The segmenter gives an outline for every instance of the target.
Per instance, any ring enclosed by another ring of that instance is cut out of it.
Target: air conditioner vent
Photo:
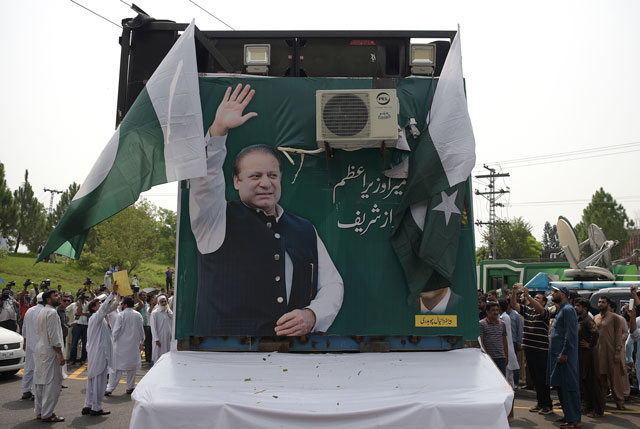
[[[337,136],[344,137],[353,137],[359,134],[369,135],[369,97],[361,94],[341,94],[337,95],[323,94],[323,102],[324,108],[322,113],[323,125],[332,133]]]

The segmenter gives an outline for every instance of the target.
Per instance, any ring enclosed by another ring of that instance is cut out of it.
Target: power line
[[[594,148],[581,149],[572,151],[549,154],[508,160],[498,162],[501,164],[518,163],[550,158],[559,157],[569,156],[578,154],[598,152],[605,151],[614,150],[636,146],[640,146],[640,142],[633,142],[629,143],[615,145],[605,146]]]
[[[630,153],[640,151],[640,148],[629,150],[620,150],[640,146],[640,142],[634,142],[625,144],[606,146],[607,147],[594,148],[551,154],[494,162],[487,163],[487,165],[510,164],[523,164],[521,165],[512,165],[508,168],[515,168],[554,163],[578,160],[592,158],[596,156],[606,156]],[[572,157],[568,159],[564,159],[552,160],[555,158],[565,158]],[[609,153],[600,153],[600,152],[616,151]],[[478,163],[475,168],[482,167]],[[580,156],[576,157],[575,155],[587,155],[589,156]],[[598,155],[589,155],[588,154],[597,154]],[[536,161],[545,161],[543,162],[534,162]]]
[[[586,203],[599,204],[611,204],[614,202],[592,202],[591,199],[575,199],[571,200],[557,200],[535,201],[516,202],[509,205],[514,206],[519,206],[542,205],[548,205],[552,204],[563,205],[582,204]],[[615,201],[617,204],[621,202],[640,202],[640,195],[634,195],[630,196],[627,196],[616,198]]]
[[[495,184],[496,178],[510,177],[509,173],[498,173],[495,169],[485,165],[484,167],[489,173],[475,176],[476,179],[486,178],[490,180],[487,186],[487,190],[482,192],[476,189],[474,195],[477,196],[481,196],[487,199],[489,203],[489,221],[484,221],[476,220],[476,226],[489,226],[489,231],[487,236],[488,248],[493,259],[497,259],[497,248],[496,244],[497,240],[495,227],[505,222],[497,220],[496,211],[496,207],[504,207],[504,204],[497,201],[500,198],[505,195],[510,193],[510,191],[502,189],[496,190]]]
[[[85,6],[73,0],[69,0],[73,3],[79,6],[93,14],[114,25],[120,28],[122,28],[121,25],[118,24],[101,15],[97,13]]]
[[[232,30],[235,31],[235,28],[232,27],[217,17],[201,6],[192,0],[189,0],[189,3],[190,2],[208,14],[221,23],[228,27]]]

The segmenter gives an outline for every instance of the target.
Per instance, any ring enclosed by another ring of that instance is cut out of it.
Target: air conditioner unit
[[[384,142],[387,147],[395,147],[399,136],[397,118],[399,111],[399,104],[395,89],[373,89],[369,90],[316,90],[316,136],[319,148],[324,148],[326,142],[333,148],[356,148],[379,147]]]

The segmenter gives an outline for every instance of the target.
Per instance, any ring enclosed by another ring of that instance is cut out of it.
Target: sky
[[[370,1],[327,0],[320,2],[283,1],[269,2],[248,0],[242,3],[195,0],[198,4],[237,30],[455,30],[460,24],[463,62],[469,109],[476,141],[477,166],[472,175],[485,173],[484,164],[511,175],[497,180],[497,188],[511,190],[500,201],[506,206],[496,211],[502,220],[521,216],[532,225],[534,236],[540,241],[545,220],[554,223],[561,214],[576,224],[594,192],[601,186],[623,205],[631,219],[640,219],[640,193],[634,173],[640,159],[640,1],[592,1],[405,1],[393,3],[393,7],[373,7]],[[49,195],[43,188],[65,190],[72,181],[82,183],[114,131],[120,52],[118,41],[122,29],[67,0],[0,1],[2,51],[0,113],[0,162],[4,163],[8,186],[14,191],[24,180],[25,168],[38,199],[48,207]],[[187,23],[194,19],[203,30],[226,30],[230,29],[188,0],[140,0],[135,3],[153,17]],[[121,0],[76,0],[116,24],[136,14]],[[176,210],[177,184],[166,184],[142,194],[154,204]],[[481,196],[474,196],[475,220],[488,221],[488,204]],[[473,179],[473,187],[484,192],[486,179]],[[476,245],[480,243],[478,226]]]

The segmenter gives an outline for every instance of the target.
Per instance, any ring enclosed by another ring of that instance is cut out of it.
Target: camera
[[[15,286],[15,281],[11,281],[7,283],[6,287],[9,288]]]
[[[30,279],[28,279],[24,282],[23,286],[25,286],[25,287],[30,285],[33,284]]]
[[[134,293],[138,293],[140,289],[138,286],[134,286],[133,285],[132,290]]]
[[[41,287],[44,288],[49,288],[51,283],[49,279],[48,279],[41,281]]]
[[[92,280],[90,279],[92,278],[86,277],[86,281],[85,281],[84,285],[89,285],[93,284]]]

